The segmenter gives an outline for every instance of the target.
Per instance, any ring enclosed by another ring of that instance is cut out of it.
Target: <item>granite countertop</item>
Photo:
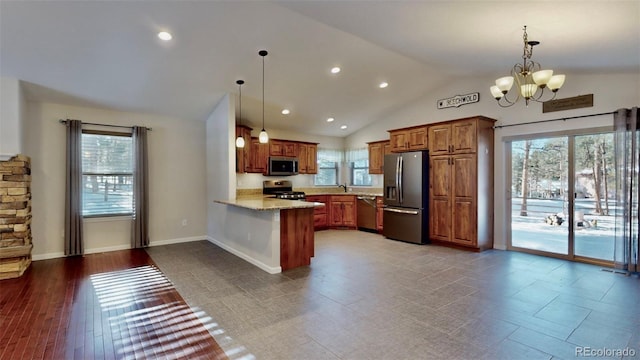
[[[317,192],[306,192],[307,197],[308,196],[319,195],[344,195],[365,196],[383,196],[382,192],[370,192],[356,191],[350,192],[352,191],[346,192],[325,192],[319,191]]]
[[[326,206],[322,203],[316,202],[311,202],[296,200],[279,199],[261,196],[248,196],[230,200],[216,200],[213,202],[234,206],[260,211],[307,208],[312,208]]]

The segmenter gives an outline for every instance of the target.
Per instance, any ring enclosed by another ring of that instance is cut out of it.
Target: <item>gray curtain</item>
[[[147,141],[147,128],[137,126],[133,128],[133,190],[134,207],[132,230],[132,248],[140,248],[149,246],[149,206],[148,183],[148,164]]]
[[[640,129],[640,119],[637,106],[631,109],[621,109],[614,113],[615,141],[616,185],[617,203],[620,210],[616,211],[615,244],[614,262],[616,267],[631,272],[640,272],[639,259],[640,246],[639,241],[640,206],[639,195],[640,174],[638,170],[640,163],[639,139]]]
[[[65,234],[64,238],[65,246],[65,255],[83,255],[84,251],[83,236],[82,193],[82,155],[81,151],[82,137],[82,123],[78,120],[66,120],[66,165],[65,206]]]

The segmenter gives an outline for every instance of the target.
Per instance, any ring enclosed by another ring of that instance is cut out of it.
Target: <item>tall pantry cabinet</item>
[[[434,124],[429,127],[428,139],[430,162],[430,188],[429,197],[430,239],[435,242],[440,242],[472,248],[478,250],[493,248],[493,204],[494,134],[493,127],[496,120],[479,116]]]

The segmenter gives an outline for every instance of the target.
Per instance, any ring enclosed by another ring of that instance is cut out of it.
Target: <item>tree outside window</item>
[[[133,211],[133,159],[132,138],[130,134],[121,134],[93,132],[85,131],[82,135],[82,163],[83,185],[83,216],[87,217],[125,215],[130,215]]]

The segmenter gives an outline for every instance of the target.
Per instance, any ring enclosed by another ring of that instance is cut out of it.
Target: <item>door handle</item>
[[[419,212],[414,210],[405,210],[386,207],[385,207],[384,206],[383,211],[398,213],[402,214],[417,215],[419,214]]]

